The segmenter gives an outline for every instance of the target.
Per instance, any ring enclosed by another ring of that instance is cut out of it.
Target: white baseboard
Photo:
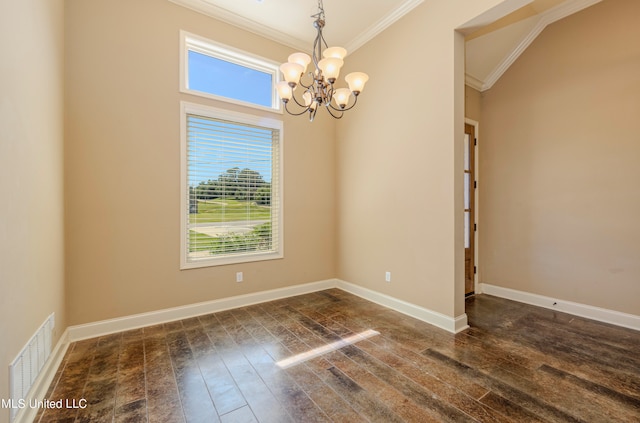
[[[29,423],[34,421],[39,409],[30,407],[29,405],[45,398],[48,389],[52,382],[57,370],[62,362],[69,345],[68,330],[65,331],[58,341],[55,347],[49,356],[38,376],[35,380],[26,398],[24,398],[25,407],[19,410],[12,423]]]
[[[371,301],[400,312],[446,330],[453,333],[458,333],[468,327],[466,314],[454,318],[347,282],[335,279],[321,281],[243,295],[144,313],[68,327],[68,341],[72,342],[139,328],[198,316],[251,305],[314,292],[332,288],[339,288]]]
[[[331,279],[323,281],[315,282],[226,298],[144,313],[68,327],[69,339],[72,342],[139,328],[203,315],[246,306],[333,288],[337,286],[337,280]]]
[[[583,304],[553,298],[521,291],[511,289],[485,283],[481,283],[481,292],[487,294],[528,304],[555,310],[566,313],[594,320],[640,331],[640,316]]]
[[[453,333],[457,333],[468,328],[466,313],[454,318],[345,281],[334,279],[321,281],[243,295],[150,312],[68,327],[59,340],[25,400],[27,405],[32,400],[43,400],[71,342],[82,340],[124,331],[198,316],[280,299],[335,288],[340,289],[438,327]],[[37,408],[25,407],[17,413],[13,423],[24,423],[33,421],[38,412]]]
[[[453,333],[458,333],[468,328],[467,315],[463,314],[454,318],[398,299],[342,280],[338,280],[337,287],[343,290],[373,302],[384,306]]]

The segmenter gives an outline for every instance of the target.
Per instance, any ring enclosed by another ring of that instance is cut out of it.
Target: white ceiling
[[[466,57],[466,84],[480,91],[485,91],[491,88],[505,72],[547,26],[557,21],[597,3],[603,0],[533,0],[531,3],[484,28],[467,36],[465,53]]]
[[[318,0],[169,0],[171,1],[232,24],[300,50],[309,50],[316,35],[312,16],[318,12]],[[421,0],[324,0],[325,21],[324,36],[329,45],[341,46],[352,52],[364,44],[380,32],[424,1]]]
[[[547,25],[594,4],[602,0],[524,0],[525,6],[495,22],[470,34],[466,34],[466,83],[482,92],[489,89]],[[318,0],[168,0],[303,51],[309,51],[316,33],[311,15],[317,13]],[[345,47],[349,52],[353,52],[425,0],[323,0],[326,19],[324,34],[327,44]]]

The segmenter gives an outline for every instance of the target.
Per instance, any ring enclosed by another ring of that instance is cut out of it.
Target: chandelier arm
[[[302,94],[302,102],[298,99],[293,91],[297,87],[295,82],[289,82],[291,89],[287,95],[288,99],[284,99],[284,109],[288,114],[296,116],[309,112],[309,120],[313,121],[321,104],[333,118],[340,119],[344,116],[344,112],[350,110],[356,106],[361,88],[351,94],[355,97],[353,103],[349,105],[350,98],[344,106],[332,104],[335,92],[340,91],[341,103],[347,94],[344,89],[335,90],[334,82],[338,75],[334,78],[335,59],[342,59],[346,52],[343,48],[336,47],[336,51],[331,54],[331,58],[327,58],[326,63],[328,67],[325,69],[331,77],[327,78],[318,63],[323,62],[323,50],[329,48],[323,34],[323,29],[326,23],[323,0],[317,0],[318,6],[318,12],[312,16],[317,33],[313,43],[311,59],[316,69],[306,73],[311,82],[307,85],[301,81],[306,75],[302,73],[298,79],[297,85],[303,87]],[[304,69],[310,63],[309,56],[299,52],[294,59],[290,59],[290,63],[299,63]],[[289,110],[288,104],[291,99],[302,110],[298,112],[293,112]],[[357,81],[359,87],[362,87],[369,77],[365,74],[356,78],[363,78]],[[291,80],[296,75],[289,75]],[[289,66],[286,71],[292,71]]]
[[[342,118],[344,114],[342,110],[336,109],[328,103],[325,105],[326,109],[331,116],[336,119],[340,119]],[[341,112],[338,114],[334,114],[334,111],[333,113],[332,109]]]
[[[309,118],[310,122],[314,122],[313,121],[316,115],[318,108],[317,106],[315,109],[313,109],[309,108]]]
[[[327,103],[331,103],[332,99],[333,99],[334,91],[335,91],[333,83],[329,82],[331,81],[326,81],[328,82],[324,87],[324,91],[327,99]]]
[[[328,48],[328,45],[325,39],[324,39],[322,27],[318,27],[318,33],[314,42],[314,53],[313,55],[315,67],[319,70],[319,64],[318,66],[319,61],[323,58],[322,52],[324,47],[325,49]]]
[[[292,96],[291,96],[295,103],[300,107],[304,108],[308,110],[311,107],[299,102],[295,96],[294,92],[293,94],[292,92]]]
[[[318,36],[316,36],[313,47],[312,56],[312,61],[316,70],[318,67],[317,50],[318,40]]]
[[[324,48],[328,48],[328,44],[324,38],[322,30],[320,32],[320,36],[321,42],[324,47]]]
[[[314,77],[313,79],[313,74],[310,72],[308,72],[307,75],[310,75],[312,79],[312,81],[309,85],[305,85],[302,81],[302,76],[298,84],[298,85],[303,87],[306,90],[310,89],[313,85],[315,81]]]
[[[322,29],[319,25],[317,29],[317,34],[313,46],[313,51],[312,58],[315,68],[319,70],[319,60],[322,56],[322,49],[321,40],[323,40]],[[319,21],[316,21],[316,25],[317,23]]]
[[[342,108],[338,108],[330,104],[329,107],[331,107],[333,110],[340,111],[344,112],[350,110],[356,106],[358,100],[358,96],[353,95],[355,96],[354,101],[349,107]]]
[[[299,113],[291,112],[288,107],[288,103],[284,103],[284,105],[285,111],[291,115],[295,116],[299,116],[309,111],[310,107],[307,107],[305,108],[300,112]]]

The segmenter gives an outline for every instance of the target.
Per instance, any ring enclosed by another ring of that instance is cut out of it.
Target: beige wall
[[[637,22],[640,4],[637,0],[607,0],[548,27],[490,91],[483,93],[480,150],[482,234],[480,248],[481,282],[634,314],[640,314],[640,226],[638,219],[640,207],[640,133],[638,129],[640,105],[640,27]]]
[[[463,313],[461,170],[461,144],[452,141],[461,138],[464,115],[463,37],[453,29],[499,3],[518,4],[522,0],[467,0],[454,4],[444,0],[427,2],[350,58],[355,66],[373,74],[360,108],[339,128],[341,148],[336,151],[336,123],[324,117],[311,125],[303,119],[285,116],[285,260],[184,271],[178,271],[179,225],[179,154],[178,101],[193,98],[178,93],[178,30],[183,29],[281,62],[291,52],[287,48],[167,2],[149,1],[66,1],[66,203],[67,271],[70,324],[76,324],[335,277],[346,279],[454,317]],[[396,91],[397,97],[389,98],[389,86],[397,86],[396,70],[389,68],[390,60],[378,61],[379,47],[388,59],[396,58],[415,69],[427,69],[418,86]],[[386,207],[373,206],[361,193],[377,189],[376,199],[389,206],[396,197],[408,200],[408,205],[389,226]],[[418,195],[405,177],[392,178],[390,185],[385,172],[399,169],[426,181],[425,190]],[[394,283],[390,286],[378,284],[387,270],[393,272]],[[244,270],[246,283],[235,284],[234,272]],[[397,49],[398,44],[421,52],[413,56]],[[386,200],[388,187],[401,186]],[[376,156],[392,160],[380,166]],[[427,101],[414,93],[421,89]]]
[[[349,67],[366,70],[371,76],[357,109],[338,124],[338,205],[339,213],[338,236],[338,278],[453,317],[464,314],[464,296],[462,186],[462,147],[464,116],[464,39],[453,30],[501,1],[468,1],[432,0],[423,3],[402,19],[350,56]],[[392,283],[385,282],[385,271],[392,273]]]
[[[471,87],[465,85],[465,117],[473,120],[479,122],[481,118],[481,93],[477,90]]]
[[[64,295],[63,184],[63,1],[54,0],[26,0],[17,2],[0,1],[0,197],[0,363],[0,398],[9,399],[8,365],[51,312],[56,314],[55,343],[66,326]],[[1,409],[0,422],[8,422],[8,409]]]
[[[67,0],[66,5],[66,147],[65,163],[67,263],[69,319],[72,325],[326,279],[335,277],[335,127],[333,121],[322,118],[311,124],[305,119],[285,116],[284,179],[285,259],[179,271],[180,224],[180,160],[179,101],[186,100],[226,107],[219,103],[179,93],[179,30],[185,30],[278,61],[285,61],[292,50],[176,5],[168,1],[140,0],[93,1]],[[235,283],[236,271],[244,271],[244,283]]]

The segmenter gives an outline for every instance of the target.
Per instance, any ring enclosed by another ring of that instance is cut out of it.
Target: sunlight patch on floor
[[[313,349],[279,361],[276,363],[280,368],[285,369],[298,364],[317,357],[327,353],[372,337],[380,334],[379,332],[371,329],[359,333],[320,347],[319,347]]]

